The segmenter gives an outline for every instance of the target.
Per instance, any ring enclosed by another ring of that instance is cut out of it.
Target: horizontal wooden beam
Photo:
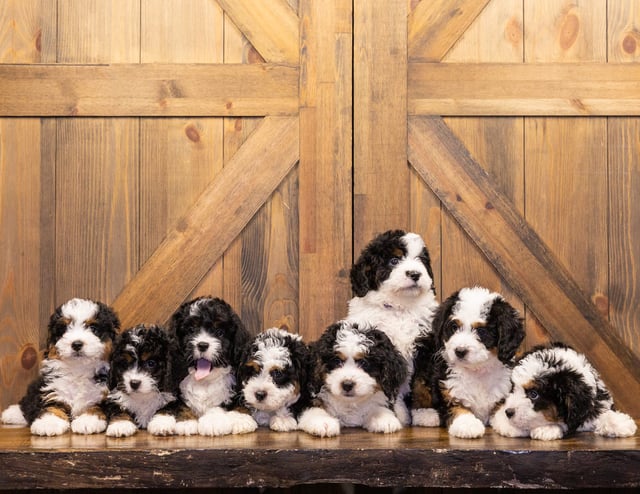
[[[268,64],[125,64],[103,65],[22,65],[0,64],[0,116],[101,116],[105,117],[142,116],[241,116],[292,115],[298,113],[298,91],[299,71],[296,67]]]
[[[640,115],[640,64],[585,63],[557,64],[540,64],[410,63],[408,71],[408,112],[412,115],[479,116],[626,116]]]
[[[440,117],[410,117],[408,136],[409,161],[453,216],[512,288],[533,312],[553,338],[561,339],[586,354],[612,391],[620,407],[635,416],[640,416],[640,361],[617,336],[615,329],[602,317],[593,304],[583,293],[566,269],[553,255],[508,199],[499,192],[492,179],[470,155],[465,147],[453,134]]]
[[[266,117],[260,125],[237,152],[230,161],[168,234],[162,243],[118,296],[113,304],[121,319],[123,327],[145,322],[166,322],[173,312],[189,295],[291,170],[299,158],[299,119],[295,117]]]

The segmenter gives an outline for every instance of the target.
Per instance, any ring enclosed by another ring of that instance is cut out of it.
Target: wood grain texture
[[[346,315],[346,301],[352,296],[348,275],[352,260],[352,214],[351,210],[352,178],[352,139],[350,130],[352,125],[351,103],[352,75],[351,2],[340,0],[322,3],[306,0],[301,5],[302,32],[301,83],[301,158],[299,170],[300,176],[300,279],[299,284],[301,312],[300,328],[306,338],[316,339],[329,324]]]
[[[0,120],[0,249],[0,314],[2,341],[0,348],[0,410],[21,398],[29,382],[36,377],[40,359],[39,349],[44,346],[48,317],[53,308],[54,205],[55,145],[56,123],[50,120],[13,118]],[[54,61],[56,40],[55,4],[41,0],[7,1],[0,4],[0,63],[34,63]]]
[[[502,193],[511,200],[518,212],[524,213],[524,164],[523,145],[524,131],[523,118],[450,117],[444,120],[453,133],[461,140],[474,158],[494,179]],[[447,63],[522,63],[522,2],[518,0],[489,3],[448,53],[443,61]],[[443,277],[442,294],[443,298],[464,286],[482,285],[499,292],[524,314],[523,304],[452,217],[444,213],[442,224],[442,243]]]
[[[640,486],[640,439],[636,437],[620,439],[603,439],[590,433],[580,433],[571,438],[555,441],[540,441],[499,437],[489,429],[483,438],[468,440],[452,438],[442,428],[408,428],[393,434],[376,434],[357,429],[344,429],[339,437],[320,439],[301,432],[275,433],[262,428],[253,433],[210,438],[199,436],[156,438],[142,431],[129,438],[111,439],[102,434],[89,436],[70,434],[52,438],[31,436],[26,428],[0,428],[0,489],[71,488],[144,489],[254,487],[282,487],[300,486],[302,493],[320,483],[358,484],[358,493],[366,486],[381,487],[405,487],[474,488],[551,489],[636,488]]]
[[[490,0],[423,0],[412,10],[408,18],[408,55],[410,60],[433,61],[440,61],[490,2]]]
[[[608,22],[607,37],[607,60],[610,62],[637,62],[640,58],[640,3],[636,0],[609,0],[607,3],[607,18]]]
[[[377,234],[389,229],[408,229],[410,202],[408,195],[398,191],[408,191],[410,184],[410,174],[406,158],[407,72],[407,0],[394,0],[387,2],[387,9],[380,9],[376,0],[365,0],[354,5],[354,139],[354,251],[356,257],[365,245]]]
[[[0,116],[208,116],[293,114],[297,113],[298,72],[296,68],[275,65],[193,64],[124,64],[111,65],[0,65]]]
[[[296,117],[267,117],[245,144],[169,233],[163,242],[136,275],[118,296],[114,303],[126,325],[142,320],[164,322],[193,289],[207,272],[209,268],[221,255],[290,171],[298,159],[299,125]],[[255,168],[255,162],[263,163],[260,168]],[[254,173],[246,173],[250,167]]]
[[[409,65],[408,78],[408,110],[410,115],[463,115],[526,116],[555,115],[560,116],[635,115],[640,113],[640,89],[637,82],[640,77],[640,69],[637,65],[577,62],[548,64],[474,63],[452,64],[413,63]]]
[[[285,0],[266,0],[258,2],[251,0],[217,0],[227,14],[266,61],[276,63],[287,63],[293,65],[299,65],[299,21],[295,12]]]
[[[413,117],[409,119],[409,159],[418,172],[509,284],[535,314],[552,336],[563,340],[586,354],[592,363],[601,373],[621,408],[632,414],[640,414],[640,405],[636,398],[640,390],[640,361],[624,344],[567,271],[512,205],[498,190],[488,175],[471,157],[466,149],[439,118]]]

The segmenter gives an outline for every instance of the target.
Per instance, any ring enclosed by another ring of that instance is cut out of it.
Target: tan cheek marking
[[[246,363],[246,367],[247,367],[252,370],[256,373],[259,373],[261,368],[259,363],[255,360],[251,360]]]
[[[54,344],[51,344],[48,349],[47,356],[48,359],[56,360],[60,358],[56,348]]]
[[[560,417],[559,417],[557,408],[553,405],[550,405],[550,406],[543,409],[541,411],[542,414],[547,421],[552,423],[556,423],[560,422]]]

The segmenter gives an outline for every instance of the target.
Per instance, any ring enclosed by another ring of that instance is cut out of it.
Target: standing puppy
[[[152,422],[154,433],[165,435],[173,434],[186,435],[199,434],[207,436],[214,436],[252,432],[258,427],[251,415],[231,410],[235,393],[236,375],[243,349],[250,339],[250,335],[230,305],[220,298],[199,297],[181,305],[171,317],[169,331],[177,340],[178,349],[175,355],[173,372],[178,390],[178,400],[159,411]]]
[[[410,377],[413,373],[413,364],[416,338],[431,333],[433,316],[438,305],[435,295],[434,278],[428,251],[423,240],[419,235],[401,230],[390,230],[375,237],[365,248],[351,270],[351,284],[355,296],[350,300],[347,321],[371,325],[386,334],[407,362],[407,381],[402,384],[399,395],[394,407],[396,414],[405,426],[412,421],[405,402],[410,390]]]
[[[299,419],[299,428],[310,434],[323,437],[339,435],[341,426],[362,427],[371,432],[389,433],[401,430],[402,424],[392,410],[401,384],[406,380],[407,365],[405,360],[384,333],[374,328],[344,321],[330,326],[312,348],[316,361],[313,380],[314,406],[304,411]]]
[[[277,328],[270,328],[257,336],[245,350],[238,369],[238,402],[248,408],[259,425],[268,426],[273,430],[283,432],[296,430],[298,426],[297,419],[301,412],[310,406],[309,377],[312,362],[310,350],[300,336]]]
[[[634,435],[637,428],[632,418],[624,413],[615,411],[613,401],[604,383],[584,355],[561,343],[553,343],[547,346],[539,346],[524,355],[513,369],[512,376],[513,389],[492,419],[491,425],[501,435],[512,437],[528,437],[541,440],[555,440],[579,431],[592,431],[599,435],[610,437],[625,437]]]
[[[433,353],[433,359],[424,357],[416,361],[416,371],[413,386],[415,397],[421,396],[426,399],[422,406],[431,406],[438,410],[441,425],[446,425],[450,435],[462,438],[476,438],[484,435],[485,427],[498,404],[511,390],[510,378],[513,358],[525,335],[522,320],[517,311],[497,293],[481,287],[462,288],[450,296],[440,307],[434,321],[435,340],[426,339],[418,342],[427,348],[426,354]],[[430,404],[426,390],[432,393]],[[418,425],[438,425],[432,423]]]
[[[103,432],[107,426],[106,417],[100,406],[108,391],[107,377],[113,340],[120,325],[117,315],[111,308],[100,302],[78,298],[74,298],[58,307],[51,316],[48,327],[47,348],[38,379],[30,384],[26,394],[17,405],[12,405],[2,413],[2,422],[8,424],[29,425],[33,435],[52,436],[63,434],[70,429],[75,433],[88,434]]]
[[[125,331],[118,335],[112,356],[109,378],[110,393],[105,406],[109,422],[106,432],[106,436],[123,437],[130,436],[136,433],[138,428],[148,428],[149,432],[154,433],[152,418],[158,410],[176,399],[172,391],[171,368],[170,360],[172,349],[170,338],[163,328],[155,325],[138,325]]]

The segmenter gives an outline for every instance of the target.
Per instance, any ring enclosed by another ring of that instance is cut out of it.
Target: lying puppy
[[[30,384],[26,394],[17,405],[10,406],[2,413],[2,422],[6,424],[29,425],[33,435],[56,436],[71,430],[76,433],[87,434],[103,432],[107,426],[106,417],[100,406],[108,391],[107,378],[112,343],[120,324],[117,314],[105,304],[96,301],[74,298],[58,307],[51,316],[48,326],[47,349],[41,365],[39,378]]]
[[[377,236],[364,248],[357,261],[352,267],[350,275],[352,288],[355,296],[350,300],[347,321],[373,326],[385,333],[407,362],[407,380],[401,386],[399,397],[394,406],[396,414],[404,425],[408,425],[412,420],[406,403],[410,390],[410,378],[413,373],[413,363],[416,338],[430,333],[432,329],[432,320],[438,305],[435,295],[434,277],[429,254],[423,240],[418,234],[406,232],[402,230],[391,230]]]
[[[163,328],[155,325],[138,325],[125,331],[118,335],[112,356],[109,377],[110,392],[105,407],[109,423],[106,432],[106,436],[121,437],[131,436],[136,433],[138,428],[146,429],[149,425],[149,432],[154,433],[153,426],[150,421],[158,410],[176,399],[172,391],[171,367],[170,360],[173,349],[168,335]]]
[[[513,358],[525,335],[522,320],[517,311],[498,294],[481,287],[464,288],[453,294],[440,306],[433,323],[435,339],[423,338],[418,341],[418,356],[413,384],[414,425],[431,426],[446,425],[451,436],[463,438],[476,438],[484,435],[485,427],[498,404],[511,390],[510,376]],[[433,414],[419,413],[421,406],[424,410],[430,407],[437,409],[439,420],[434,420]]]
[[[241,406],[247,407],[258,424],[264,426],[269,426],[272,430],[284,432],[298,429],[297,419],[302,410],[310,406],[310,397],[308,375],[311,365],[311,352],[300,336],[273,327],[258,335],[246,349],[239,365],[237,382],[238,388],[238,400]]]
[[[406,380],[407,372],[406,361],[383,332],[369,327],[343,321],[330,326],[312,347],[316,362],[312,386],[314,394],[314,406],[304,411],[299,420],[299,428],[310,434],[323,437],[339,435],[341,427],[362,427],[371,432],[391,433],[400,430],[403,425],[392,410],[401,384]]]
[[[597,434],[609,437],[626,437],[635,435],[637,427],[631,416],[615,411],[613,401],[598,373],[590,364],[585,357],[566,345],[557,342],[549,345],[536,347],[522,357],[514,368],[511,379],[514,387],[492,419],[491,425],[501,435],[512,437],[528,437],[541,440],[552,440],[561,438],[579,431],[592,431]]]
[[[179,399],[160,410],[149,425],[150,430],[159,435],[177,434],[182,435],[198,434],[208,436],[214,436],[252,432],[257,428],[257,424],[250,414],[231,410],[235,393],[236,375],[243,349],[250,339],[250,335],[230,305],[220,298],[199,297],[181,305],[171,318],[168,332],[177,340],[177,350],[174,355],[173,372]]]

